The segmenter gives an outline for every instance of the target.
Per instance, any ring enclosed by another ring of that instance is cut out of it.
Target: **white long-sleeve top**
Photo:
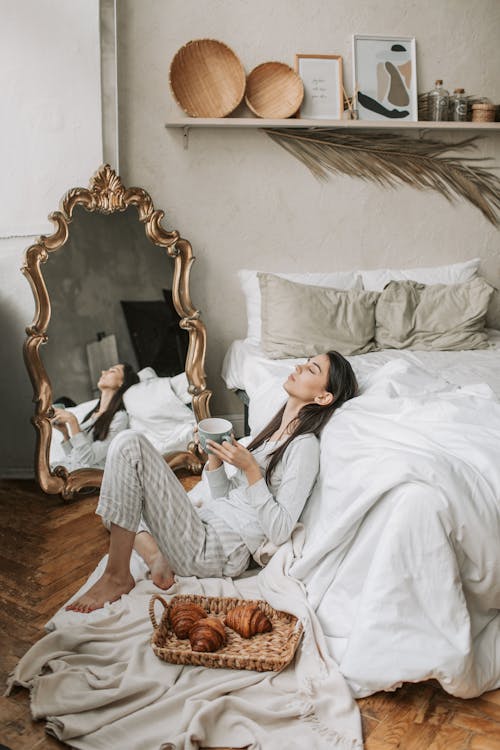
[[[229,479],[223,465],[214,471],[203,470],[209,486],[211,497],[203,499],[203,506],[198,511],[203,519],[204,509],[224,520],[228,526],[239,534],[252,554],[268,540],[277,546],[287,541],[304,508],[313,488],[319,469],[320,441],[312,434],[305,434],[296,438],[291,442],[271,476],[270,487],[266,484],[264,473],[270,459],[269,454],[278,446],[277,442],[268,441],[252,452],[261,470],[263,478],[249,487],[245,472],[239,470]]]
[[[104,440],[93,440],[93,432],[92,427],[96,420],[96,416],[92,416],[87,420],[80,424],[81,431],[60,444],[66,455],[63,465],[71,471],[83,468],[89,468],[104,469],[107,452],[112,439],[121,431],[128,428],[128,413],[124,410],[120,410],[113,416],[107,436]]]

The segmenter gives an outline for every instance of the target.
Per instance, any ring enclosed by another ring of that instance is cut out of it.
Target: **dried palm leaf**
[[[329,173],[341,173],[375,182],[382,186],[394,186],[402,182],[418,189],[435,189],[451,202],[458,196],[474,204],[493,225],[500,226],[500,178],[478,164],[489,159],[485,157],[444,156],[446,153],[476,146],[477,137],[472,137],[450,144],[432,139],[415,139],[401,134],[381,132],[347,132],[342,129],[318,128],[307,130],[297,128],[285,129],[265,129],[265,132],[276,142],[305,164],[318,179],[327,179]]]

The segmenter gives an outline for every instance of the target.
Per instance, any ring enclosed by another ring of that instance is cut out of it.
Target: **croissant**
[[[272,623],[262,610],[256,605],[248,604],[246,605],[240,605],[230,610],[226,616],[226,625],[230,628],[238,633],[245,638],[249,638],[257,634],[268,632],[272,630]]]
[[[225,644],[227,639],[224,625],[217,617],[207,617],[200,620],[193,625],[189,633],[189,638],[192,650],[199,652],[210,652],[218,650]]]
[[[199,620],[206,617],[206,611],[200,606],[192,602],[182,602],[174,604],[170,612],[170,621],[175,635],[180,639],[188,639],[190,628]]]

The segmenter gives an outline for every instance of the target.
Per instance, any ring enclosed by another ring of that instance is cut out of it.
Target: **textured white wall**
[[[80,184],[102,159],[100,58],[99,49],[99,0],[38,0],[34,2],[12,2],[1,0],[0,49],[0,85],[2,93],[2,136],[0,140],[0,162],[2,166],[0,230],[2,236],[48,233],[53,229],[46,216],[55,208],[67,185]]]
[[[436,193],[401,187],[391,190],[345,177],[335,177],[321,184],[302,165],[263,134],[252,130],[191,130],[188,151],[183,149],[181,130],[164,130],[165,121],[182,115],[168,88],[169,64],[177,49],[190,39],[209,37],[226,42],[238,55],[247,72],[265,60],[280,60],[293,65],[295,53],[337,53],[344,57],[344,81],[349,91],[352,83],[351,37],[353,33],[416,36],[418,91],[429,90],[438,76],[451,89],[461,85],[469,92],[500,101],[500,3],[496,0],[382,0],[374,4],[361,0],[192,0],[121,0],[118,9],[118,39],[121,175],[127,184],[143,184],[166,211],[169,222],[191,241],[197,258],[193,271],[192,299],[201,310],[208,329],[208,379],[214,393],[212,412],[229,412],[237,410],[236,398],[226,392],[219,376],[223,355],[232,339],[245,336],[245,313],[235,274],[238,268],[251,267],[272,270],[316,270],[439,264],[474,257],[500,256],[499,234],[477,210],[462,201],[452,205]],[[478,153],[500,162],[500,135],[483,140]]]
[[[49,213],[57,209],[59,200],[70,186],[85,184],[102,159],[99,34],[99,0],[45,0],[38,2],[0,0],[0,83],[2,94],[0,153],[1,176],[0,187],[0,323],[2,336],[0,378],[0,476],[21,476],[32,473],[35,435],[30,419],[33,413],[32,390],[22,357],[25,329],[34,317],[34,301],[29,285],[20,272],[24,251],[34,240],[33,233],[53,233],[54,225],[46,219]]]

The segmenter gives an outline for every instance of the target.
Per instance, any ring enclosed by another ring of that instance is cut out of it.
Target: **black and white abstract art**
[[[357,95],[357,106],[360,120],[389,120],[414,121],[418,120],[416,73],[416,47],[414,38],[353,35],[354,84]]]

